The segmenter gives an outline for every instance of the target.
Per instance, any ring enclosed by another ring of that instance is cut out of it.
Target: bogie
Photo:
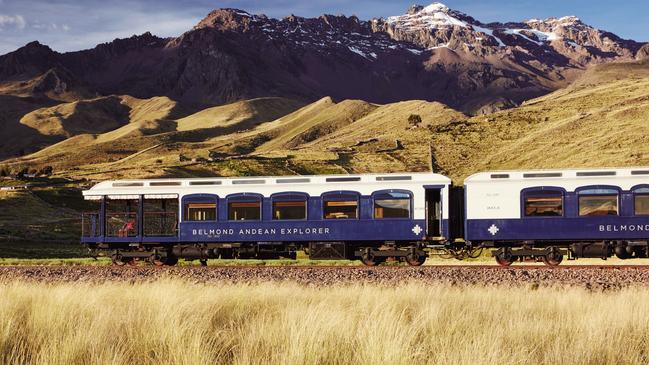
[[[518,261],[530,261],[537,262],[541,261],[548,266],[558,266],[562,261],[564,256],[567,252],[553,246],[544,248],[537,249],[524,246],[520,248],[513,249],[510,245],[497,250],[492,254],[495,258],[496,262],[501,266],[509,266]]]

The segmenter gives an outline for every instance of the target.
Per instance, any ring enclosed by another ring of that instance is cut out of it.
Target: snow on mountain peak
[[[573,23],[580,22],[580,18],[579,18],[576,16],[565,16],[560,18],[559,17],[558,21],[564,23]]]
[[[424,28],[433,29],[457,26],[462,27],[468,27],[467,23],[457,17],[463,14],[451,10],[444,4],[435,2],[425,7],[418,5],[411,6],[406,14],[402,15],[388,17],[387,22],[398,27],[418,29]]]
[[[530,25],[533,24],[545,24],[551,26],[567,26],[580,24],[581,22],[580,18],[573,16],[565,16],[558,18],[554,17],[550,17],[544,20],[536,19],[528,19],[525,23]]]
[[[429,42],[428,49],[435,49],[443,47],[448,48],[452,48],[464,45],[472,47],[476,44],[488,44],[500,47],[504,47],[507,45],[494,33],[494,29],[488,27],[461,12],[450,9],[445,5],[439,2],[435,2],[425,7],[420,5],[415,5],[411,6],[406,14],[387,18],[387,23],[395,30],[406,32],[416,32],[423,31],[432,32],[434,41]],[[450,28],[464,28],[461,33],[464,34],[472,34],[467,38],[459,39],[459,42],[453,42],[445,32]],[[439,29],[443,33],[436,33]],[[489,39],[486,43],[484,39]]]
[[[428,13],[443,12],[448,12],[449,8],[444,4],[443,3],[435,2],[423,8],[422,8],[420,12]]]

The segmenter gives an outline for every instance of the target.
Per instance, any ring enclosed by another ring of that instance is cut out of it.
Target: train
[[[508,266],[517,261],[538,261],[550,266],[557,266],[565,259],[617,257],[621,259],[644,258],[649,257],[649,167],[642,168],[572,169],[479,172],[466,178],[462,186],[455,186],[447,176],[428,172],[376,174],[120,180],[100,182],[82,194],[95,208],[82,214],[82,243],[97,255],[109,256],[117,266],[144,261],[157,265],[175,265],[179,259],[198,260],[204,266],[211,259],[253,259],[296,258],[298,252],[304,252],[312,260],[359,260],[369,267],[388,261],[401,261],[413,266],[420,266],[432,255],[457,259],[476,258],[487,248],[499,265]]]

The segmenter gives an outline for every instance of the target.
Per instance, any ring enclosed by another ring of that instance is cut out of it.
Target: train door
[[[442,232],[441,226],[442,218],[442,199],[441,188],[434,188],[430,189],[428,187],[425,191],[426,209],[426,215],[427,219],[426,224],[426,237],[442,237]]]

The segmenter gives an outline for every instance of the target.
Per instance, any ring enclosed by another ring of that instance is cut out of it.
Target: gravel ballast
[[[216,284],[222,283],[291,282],[312,286],[340,284],[363,284],[400,285],[413,281],[435,284],[503,286],[575,286],[598,290],[617,289],[632,286],[649,286],[649,267],[582,267],[578,266],[559,268],[533,267],[512,267],[508,268],[475,266],[376,267],[298,267],[264,266],[156,267],[150,266],[128,267],[104,266],[1,266],[0,271],[0,282],[9,282],[15,280],[41,282],[86,282],[99,283],[109,281],[134,282],[144,282],[167,278],[183,279],[193,283]]]

